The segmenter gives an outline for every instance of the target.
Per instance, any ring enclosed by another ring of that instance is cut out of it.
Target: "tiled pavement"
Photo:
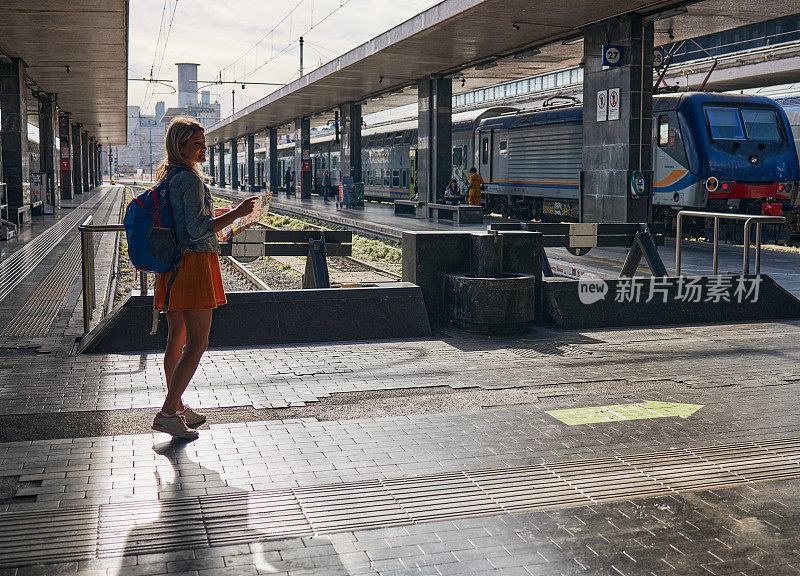
[[[605,575],[728,574],[768,576],[800,575],[799,465],[789,464],[775,480],[664,495],[476,517],[468,512],[465,492],[453,492],[449,507],[431,501],[432,510],[451,510],[451,516],[420,522],[404,520],[389,528],[363,528],[277,538],[258,528],[270,522],[270,514],[253,504],[256,493],[331,485],[352,488],[358,482],[395,480],[416,476],[559,463],[800,436],[799,321],[727,325],[567,332],[537,328],[523,338],[476,338],[454,330],[423,340],[209,350],[185,398],[194,407],[234,411],[237,406],[280,409],[291,406],[298,417],[214,424],[202,428],[200,439],[185,446],[166,443],[167,437],[145,429],[134,435],[115,435],[114,415],[158,406],[163,398],[162,354],[70,356],[67,344],[34,350],[0,348],[0,423],[15,415],[58,423],[60,417],[86,414],[99,436],[73,438],[55,434],[40,440],[0,443],[0,566],[9,566],[3,559],[3,540],[31,526],[35,519],[63,517],[68,512],[95,514],[101,527],[87,554],[40,563],[37,555],[55,535],[46,528],[30,539],[28,559],[0,570],[4,574],[178,574],[389,575],[400,574]],[[665,418],[567,426],[545,412],[560,408],[632,403],[650,400],[700,404],[704,407],[687,418]],[[354,402],[347,418],[319,419],[303,416],[304,405],[323,405],[344,393]],[[211,498],[219,502],[249,501],[250,505],[216,516],[192,507]],[[457,400],[478,387],[498,397],[467,406]],[[433,386],[454,390],[432,400],[413,402],[415,388],[422,394]],[[370,390],[383,393],[380,411],[358,408]],[[225,542],[227,524],[247,529]],[[391,398],[393,393],[411,395],[400,410]],[[60,327],[65,341],[72,337],[65,320]],[[13,439],[15,430],[1,429],[2,439]]]
[[[569,461],[605,456],[797,436],[800,425],[798,351],[799,322],[568,333],[538,329],[521,339],[479,339],[454,331],[426,340],[209,350],[185,399],[201,408],[248,405],[277,407],[317,401],[335,393],[437,386],[499,388],[520,386],[533,394],[529,403],[452,412],[445,403],[437,412],[323,421],[307,418],[212,425],[175,457],[165,454],[164,435],[113,436],[113,420],[107,436],[0,443],[0,476],[16,477],[15,493],[1,501],[4,513],[138,502],[142,504],[199,496],[248,494],[254,491]],[[176,542],[180,550],[99,558],[68,563],[19,567],[17,574],[89,573],[110,574],[534,574],[796,574],[798,481],[788,480],[592,505],[486,517],[449,520],[275,540],[254,532],[251,541],[228,546]],[[162,399],[160,353],[131,356],[61,356],[49,363],[34,355],[15,354],[3,359],[1,414],[28,413],[31,418],[104,408],[156,407]],[[566,426],[544,412],[556,408],[640,402],[648,399],[705,405],[691,417]],[[133,527],[126,544],[140,527]]]

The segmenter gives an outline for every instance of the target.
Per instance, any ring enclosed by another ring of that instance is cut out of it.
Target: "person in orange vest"
[[[468,205],[478,206],[481,205],[481,191],[484,185],[484,180],[473,166],[470,170],[470,175],[468,181]]]

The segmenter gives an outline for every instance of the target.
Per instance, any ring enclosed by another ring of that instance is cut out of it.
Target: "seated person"
[[[456,179],[451,179],[448,185],[444,191],[444,203],[451,205],[457,205],[461,203],[462,199],[458,186]]]

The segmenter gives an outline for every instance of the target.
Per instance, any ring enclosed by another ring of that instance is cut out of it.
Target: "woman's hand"
[[[258,199],[258,196],[251,196],[243,201],[233,209],[234,214],[235,212],[237,218],[246,216],[253,212],[255,203]]]

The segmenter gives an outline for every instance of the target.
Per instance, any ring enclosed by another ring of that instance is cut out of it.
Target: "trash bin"
[[[360,182],[353,182],[352,177],[346,177],[342,179],[339,188],[339,197],[337,203],[337,207],[344,207],[351,208],[364,205],[364,184]]]

